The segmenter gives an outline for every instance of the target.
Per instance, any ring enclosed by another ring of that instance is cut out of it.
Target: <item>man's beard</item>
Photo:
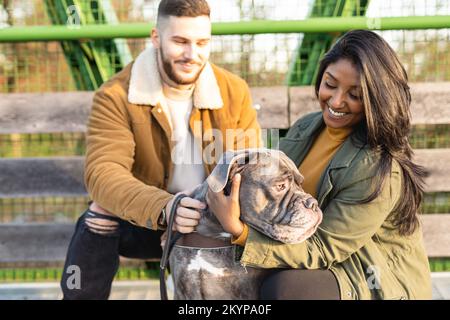
[[[206,65],[205,63],[200,69],[195,76],[189,79],[184,79],[178,76],[177,75],[169,60],[165,58],[165,56],[162,47],[160,49],[160,55],[162,63],[163,69],[166,74],[170,80],[179,85],[188,85],[193,84],[196,82],[200,75]],[[198,65],[198,63],[193,61],[182,60],[178,60],[173,63],[194,63]]]

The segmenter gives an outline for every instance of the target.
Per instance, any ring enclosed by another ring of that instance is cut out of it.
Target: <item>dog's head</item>
[[[230,151],[226,152],[207,180],[210,189],[214,192],[224,191],[227,196],[230,192],[232,179],[236,173],[241,173],[240,199],[241,219],[249,225],[259,231],[276,240],[286,243],[298,243],[304,241],[314,233],[322,220],[322,213],[315,199],[310,195],[304,192],[302,188],[303,177],[299,172],[294,163],[281,151],[265,149],[249,149],[237,151]]]

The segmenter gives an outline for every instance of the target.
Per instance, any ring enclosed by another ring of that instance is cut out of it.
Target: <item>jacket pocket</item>
[[[395,267],[391,258],[386,251],[374,242],[372,242],[372,246],[370,248],[370,255],[367,256],[367,260],[365,264],[366,280],[370,290],[378,290],[380,299],[389,300],[401,300],[407,297],[406,293],[394,273]]]

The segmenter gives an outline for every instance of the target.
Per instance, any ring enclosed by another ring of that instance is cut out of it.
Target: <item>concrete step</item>
[[[63,297],[59,287],[59,283],[53,282],[51,283],[22,283],[0,284],[0,300],[59,300]],[[118,281],[114,282],[110,298],[112,300],[156,300],[160,299],[159,288],[159,280],[146,280],[144,281]],[[433,300],[450,300],[450,272],[436,272],[432,273],[433,293]],[[169,297],[173,296],[171,288],[173,288],[169,280],[168,286],[169,292]]]
[[[45,283],[20,283],[0,284],[0,300],[62,300],[62,293],[58,282],[47,282]],[[145,280],[143,281],[117,281],[113,283],[110,300],[160,300],[159,285],[159,280]],[[172,296],[171,291],[168,296]]]
[[[435,273],[432,273],[433,293],[432,291],[433,296],[433,300],[450,300],[450,272],[434,272]]]

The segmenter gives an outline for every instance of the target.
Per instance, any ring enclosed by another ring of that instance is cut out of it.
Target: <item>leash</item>
[[[178,194],[174,200],[170,213],[168,225],[167,230],[167,238],[163,250],[163,254],[160,263],[160,292],[161,300],[168,300],[165,273],[168,263],[169,256],[176,242],[183,234],[177,233],[173,236],[174,231],[172,229],[177,208],[182,198],[187,197],[187,195],[183,194]]]

